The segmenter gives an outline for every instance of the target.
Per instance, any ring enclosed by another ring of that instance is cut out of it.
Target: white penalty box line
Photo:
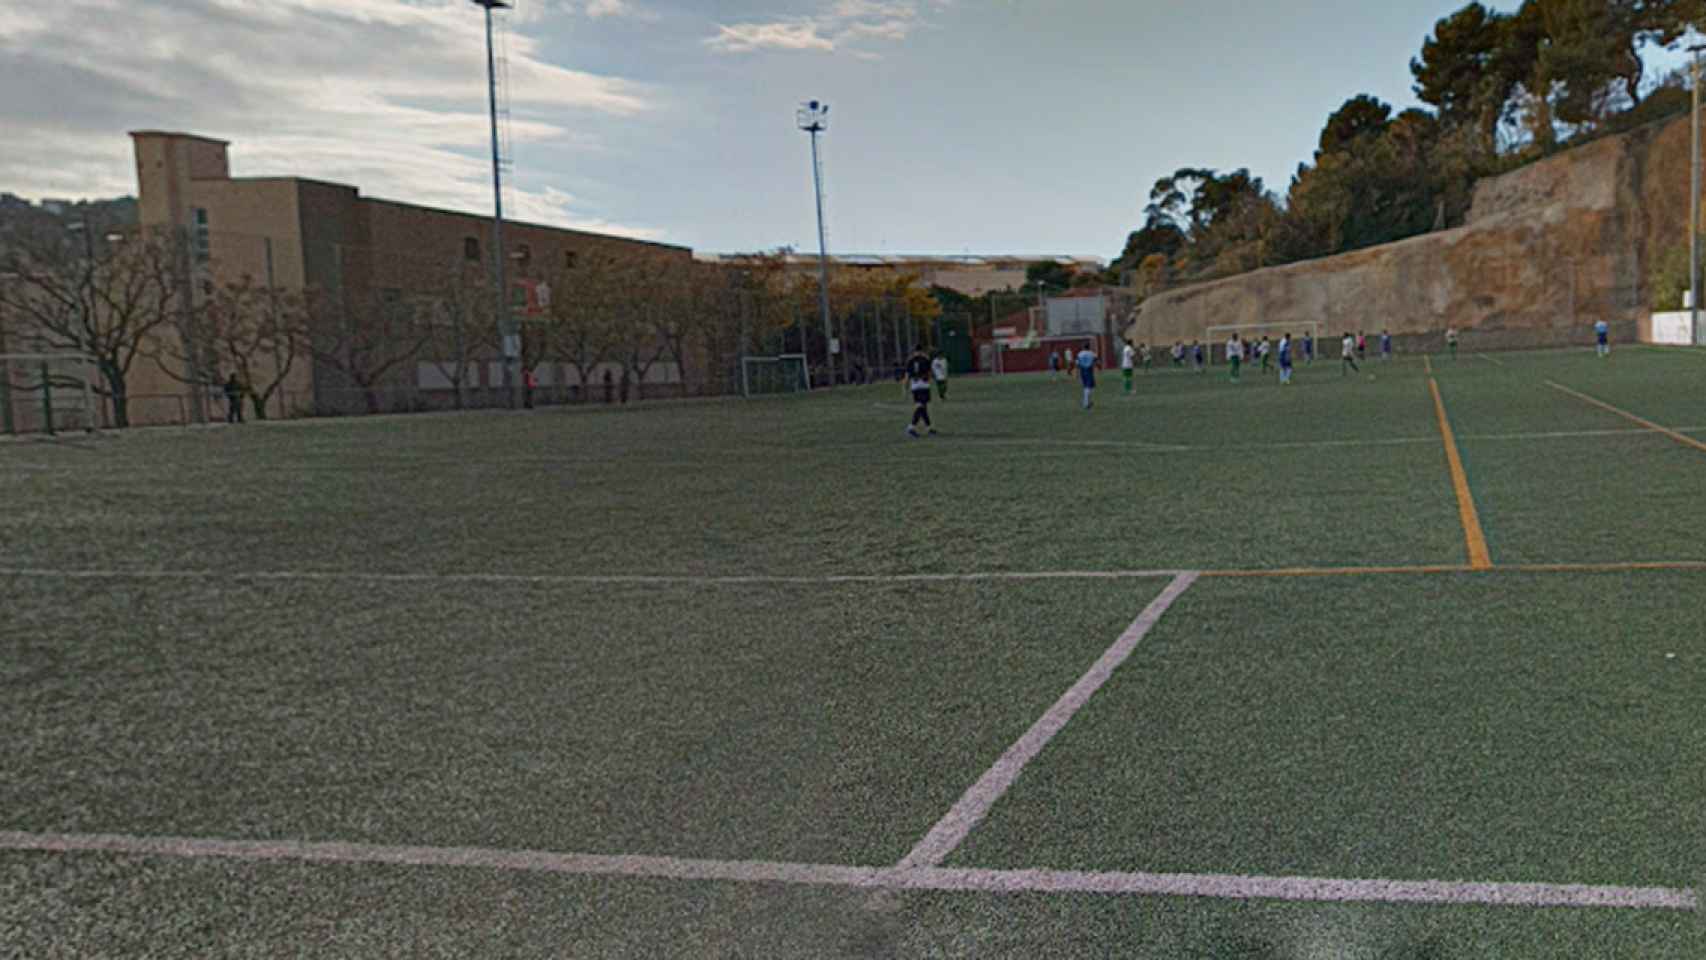
[[[85,853],[170,858],[431,868],[467,868],[561,875],[798,885],[876,890],[919,890],[957,892],[1095,894],[1117,896],[1173,896],[1240,900],[1263,899],[1312,902],[1482,905],[1515,907],[1693,911],[1699,909],[1699,896],[1693,889],[1644,886],[1273,877],[1218,874],[863,867],[777,862],[696,859],[653,856],[568,854],[539,851],[290,841],[250,841],[170,837],[0,831],[0,850],[68,854]]]
[[[665,585],[698,586],[876,584],[1098,580],[1108,581],[1165,579],[1178,577],[1180,570],[1119,570],[997,571],[954,573],[775,575],[611,574],[607,575],[471,573],[423,573],[355,571],[247,571],[229,572],[216,570],[0,568],[0,577],[82,580],[206,580],[222,582],[331,582],[411,584],[458,583],[573,585]]]
[[[1164,573],[922,575],[878,580],[1050,579],[1062,576],[1116,578],[1171,576],[1171,582],[1071,688],[1020,737],[895,867],[878,867],[624,855],[599,855],[466,847],[442,847],[296,841],[254,841],[175,837],[0,831],[0,850],[285,862],[486,869],[570,875],[827,886],[875,890],[1016,893],[1066,893],[1330,902],[1361,902],[1691,911],[1700,906],[1693,889],[1642,886],[1436,881],[1065,870],[945,868],[939,865],[963,842],[1037,755],[1124,663],[1173,603],[1202,576],[1198,571]]]
[[[1201,577],[1196,571],[1179,573],[1102,656],[1057,702],[1022,735],[898,864],[899,869],[939,866],[964,840],[1019,777],[1025,767],[1112,676],[1171,605]]]

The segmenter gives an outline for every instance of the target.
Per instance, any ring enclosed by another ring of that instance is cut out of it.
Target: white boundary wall
[[[1655,313],[1651,316],[1651,336],[1649,342],[1653,344],[1689,346],[1694,344],[1691,335],[1691,314],[1687,311]],[[1702,317],[1706,319],[1706,311],[1702,311]]]

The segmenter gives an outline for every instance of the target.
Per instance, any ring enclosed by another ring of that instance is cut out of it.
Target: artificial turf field
[[[596,409],[299,422],[0,444],[0,956],[1485,957],[1706,957],[1706,572],[1706,352],[1627,347],[1603,362],[1587,350],[1368,361],[1361,377],[1318,362],[1285,389],[1263,376],[1155,372],[1128,398],[1105,376],[1094,411],[1080,412],[1076,386],[1042,376],[955,380],[929,440],[902,437],[910,407],[894,384],[803,397]]]

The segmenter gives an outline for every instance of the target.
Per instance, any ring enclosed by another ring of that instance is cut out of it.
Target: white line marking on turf
[[[1684,888],[1526,883],[1424,881],[1123,872],[862,867],[758,861],[729,861],[650,856],[561,854],[541,851],[382,845],[331,842],[251,841],[88,834],[46,834],[0,831],[0,850],[59,853],[93,852],[121,855],[250,861],[479,868],[520,872],[883,889],[1013,893],[1083,893],[1132,896],[1181,896],[1240,900],[1259,899],[1324,902],[1375,902],[1692,911],[1699,908],[1698,892]]]
[[[800,575],[606,575],[386,573],[359,571],[290,571],[229,573],[215,570],[121,570],[0,568],[0,577],[100,580],[108,579],[215,580],[226,582],[265,582],[276,581],[396,583],[486,583],[620,585],[782,585],[923,583],[946,582],[1082,580],[1129,580],[1173,578],[1180,574],[1176,570],[1044,571],[888,574]]]
[[[1502,367],[1507,365],[1506,363],[1491,356],[1485,353],[1478,353],[1477,355],[1482,358]]]
[[[962,842],[1017,779],[1025,767],[1111,677],[1170,606],[1200,577],[1195,571],[1179,573],[1102,656],[1060,699],[1019,738],[900,862],[897,868],[936,867]]]

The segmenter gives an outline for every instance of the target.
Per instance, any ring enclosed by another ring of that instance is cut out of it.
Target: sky
[[[507,50],[510,152],[514,167],[505,213],[535,222],[620,233],[716,252],[817,248],[809,141],[794,122],[798,103],[813,98],[831,105],[822,144],[831,252],[1118,255],[1156,179],[1182,167],[1249,168],[1280,194],[1312,149],[1327,115],[1349,97],[1368,92],[1400,108],[1414,104],[1408,65],[1435,23],[1462,0],[1195,0],[1188,4],[1150,0],[518,0],[497,31]],[[129,129],[175,129],[229,140],[235,176],[294,175],[354,184],[366,195],[489,213],[491,200],[482,10],[462,0],[0,0],[0,190],[34,198],[108,197],[136,192]]]

